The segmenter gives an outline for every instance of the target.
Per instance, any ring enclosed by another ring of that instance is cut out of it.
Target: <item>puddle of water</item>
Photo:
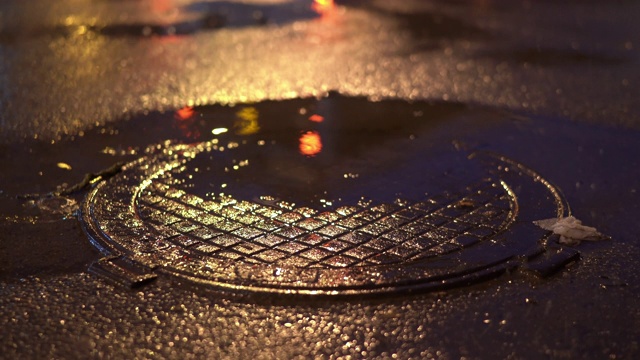
[[[330,11],[336,6],[328,3],[318,8],[310,6],[291,6],[291,4],[260,4],[238,3],[226,1],[199,2],[181,6],[169,4],[153,5],[149,8],[143,6],[130,8],[126,5],[120,5],[119,11],[143,12],[138,16],[139,21],[117,19],[111,23],[97,22],[96,17],[84,22],[79,21],[80,17],[68,16],[62,24],[21,29],[10,27],[0,32],[0,43],[13,44],[17,42],[43,37],[61,37],[68,38],[76,36],[93,36],[97,35],[118,38],[127,37],[131,38],[142,37],[163,37],[172,38],[197,34],[201,32],[214,31],[223,28],[243,28],[258,27],[268,25],[284,25],[292,22],[316,19],[325,13]]]
[[[187,144],[208,141],[217,151],[196,152],[189,164],[190,171],[173,173],[172,179],[178,186],[203,199],[232,194],[243,199],[267,202],[284,201],[298,208],[334,209],[344,204],[376,202],[393,203],[399,199],[414,201],[426,194],[430,196],[474,180],[478,173],[477,164],[466,159],[467,150],[487,149],[500,151],[553,175],[550,179],[575,185],[576,178],[561,171],[565,168],[543,161],[557,151],[571,152],[574,143],[562,139],[599,132],[553,121],[553,127],[542,119],[533,120],[498,110],[453,103],[389,100],[377,101],[332,94],[327,97],[272,101],[232,106],[216,105],[184,108],[169,112],[152,112],[107,126],[88,130],[83,133],[49,142],[30,140],[2,145],[2,160],[11,171],[0,180],[0,213],[3,222],[17,224],[69,220],[85,193],[84,189],[67,194],[63,192],[82,182],[90,174],[96,175],[118,163],[131,161],[144,156],[172,151],[172,144]],[[546,144],[536,152],[542,156],[532,156],[531,149],[534,144]],[[39,194],[20,201],[17,196],[26,194]],[[631,146],[628,138],[622,142],[624,146]]]
[[[282,103],[268,102],[257,105],[222,109],[202,108],[179,112],[190,116],[178,116],[180,128],[184,135],[196,139],[206,139],[207,135],[225,129],[213,142],[213,151],[200,153],[190,163],[191,171],[174,175],[175,181],[193,189],[198,196],[209,197],[224,194],[235,194],[247,199],[258,199],[266,196],[306,206],[338,205],[342,202],[354,203],[363,198],[392,203],[397,197],[415,199],[425,195],[425,188],[434,193],[441,192],[451,179],[473,173],[472,165],[466,161],[463,154],[449,155],[453,147],[451,139],[443,138],[433,131],[464,110],[465,106],[456,104],[404,103],[400,101],[369,102],[365,99],[331,96],[325,99],[292,100]],[[419,164],[429,164],[429,171],[424,173]]]
[[[362,196],[392,203],[397,197],[414,198],[428,192],[437,193],[450,186],[451,179],[463,179],[474,172],[464,153],[451,151],[454,147],[467,149],[488,148],[519,158],[531,157],[528,147],[512,143],[521,134],[529,133],[538,137],[547,145],[556,142],[567,152],[571,143],[553,140],[570,134],[570,126],[554,122],[559,131],[542,133],[534,128],[534,121],[502,111],[453,103],[392,100],[376,101],[332,94],[327,97],[273,101],[233,106],[215,105],[183,108],[170,112],[152,112],[107,126],[94,128],[76,135],[51,141],[27,140],[2,145],[1,158],[6,167],[16,171],[7,172],[0,182],[0,199],[11,199],[24,194],[39,194],[44,212],[57,213],[60,219],[69,217],[68,204],[45,195],[73,187],[90,174],[95,174],[118,163],[162,151],[172,144],[217,141],[218,152],[201,153],[193,162],[198,171],[176,180],[191,184],[202,197],[230,193],[240,194],[250,199],[268,196],[283,199],[303,199],[303,203],[319,206],[359,200]],[[0,211],[6,218],[24,212],[24,207],[14,201],[4,201]],[[414,167],[416,163],[430,164],[428,173]],[[548,127],[550,123],[536,118],[537,127]],[[79,201],[82,191],[72,195],[73,201]],[[540,151],[554,151],[549,146]]]
[[[268,101],[253,105],[189,107],[166,113],[152,112],[109,126],[91,129],[76,135],[47,142],[35,140],[28,140],[3,145],[3,162],[16,171],[7,173],[0,185],[3,192],[0,196],[10,198],[20,195],[35,194],[45,195],[69,188],[78,183],[88,174],[95,174],[117,163],[160,151],[170,144],[202,141],[218,138],[220,151],[215,166],[223,165],[231,171],[243,175],[238,184],[229,182],[228,186],[237,186],[251,182],[264,173],[269,175],[274,186],[290,177],[299,177],[290,185],[297,190],[307,187],[323,193],[319,186],[327,176],[334,178],[332,185],[356,182],[361,175],[375,171],[379,173],[408,149],[425,145],[424,139],[416,141],[416,137],[447,122],[451,118],[465,111],[466,106],[455,104],[408,103],[401,101],[370,102],[364,98],[350,98],[334,95],[321,99],[299,99],[280,102]],[[251,154],[242,158],[236,157],[237,146],[252,147]],[[201,159],[203,172],[211,159]],[[210,192],[218,192],[220,188],[211,187]]]

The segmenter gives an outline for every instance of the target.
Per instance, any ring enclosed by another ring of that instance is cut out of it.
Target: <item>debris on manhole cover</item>
[[[569,216],[565,218],[556,218],[534,221],[535,224],[544,229],[551,231],[560,236],[559,242],[562,244],[571,245],[577,245],[582,241],[596,241],[608,239],[609,238],[599,232],[594,228],[589,226],[583,225],[581,221],[572,216]]]
[[[317,114],[301,110],[289,118],[281,114],[278,122],[261,121],[258,108],[246,107],[237,111],[234,126],[209,130],[217,138],[199,143],[170,145],[124,166],[120,173],[94,186],[81,208],[81,221],[92,242],[106,255],[89,270],[130,286],[142,285],[160,275],[169,275],[232,292],[303,295],[354,295],[438,290],[475,283],[519,267],[545,277],[579,258],[579,252],[560,243],[552,231],[537,227],[535,220],[554,218],[560,220],[571,215],[559,191],[536,172],[511,159],[488,152],[465,153],[456,149],[439,133],[438,122],[423,120],[414,109],[401,125],[373,111],[356,115],[337,98],[318,103]],[[458,111],[444,107],[442,113]],[[363,103],[360,111],[367,111],[368,105]],[[340,118],[341,110],[351,115]]]

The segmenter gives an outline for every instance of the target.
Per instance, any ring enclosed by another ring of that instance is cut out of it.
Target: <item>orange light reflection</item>
[[[186,106],[176,111],[176,118],[179,120],[186,120],[192,117],[195,113],[195,111],[193,107],[189,106]]]
[[[320,115],[314,114],[309,117],[309,120],[313,122],[319,123],[324,121],[324,117]]]
[[[321,152],[322,148],[322,144],[320,134],[316,131],[309,131],[301,134],[299,141],[299,150],[301,154],[309,156],[314,156]]]
[[[312,9],[321,15],[329,13],[335,10],[335,4],[333,0],[314,0],[313,4],[312,5]]]
[[[153,13],[158,14],[163,14],[167,13],[175,8],[171,1],[165,0],[153,0],[150,5],[151,5],[151,9]]]

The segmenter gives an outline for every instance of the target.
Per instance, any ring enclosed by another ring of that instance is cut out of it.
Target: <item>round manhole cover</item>
[[[476,282],[545,255],[547,233],[532,225],[533,220],[565,215],[566,207],[557,190],[533,171],[516,162],[494,154],[482,153],[469,154],[444,145],[435,132],[420,126],[403,126],[410,134],[397,134],[384,127],[365,134],[357,123],[330,124],[330,116],[321,113],[303,114],[310,121],[300,126],[287,125],[272,131],[242,133],[258,115],[255,108],[242,108],[237,114],[245,123],[236,136],[224,134],[213,140],[185,145],[173,145],[125,166],[120,174],[96,186],[88,196],[82,210],[82,221],[94,244],[113,257],[106,260],[124,276],[165,273],[225,289],[266,293],[345,295],[437,289]]]

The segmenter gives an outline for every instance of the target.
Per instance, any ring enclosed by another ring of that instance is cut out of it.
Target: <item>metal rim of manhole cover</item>
[[[309,295],[354,295],[438,290],[475,283],[518,267],[532,270],[544,276],[580,256],[576,251],[549,241],[551,234],[533,225],[534,220],[568,215],[569,210],[559,191],[535,172],[514,161],[493,153],[475,153],[463,156],[466,162],[479,166],[474,180],[448,191],[409,200],[381,201],[365,200],[317,209],[266,196],[250,198],[232,195],[199,194],[187,183],[198,170],[193,164],[199,158],[209,161],[220,149],[216,140],[194,144],[170,146],[161,153],[144,157],[125,166],[120,174],[99,184],[88,194],[81,211],[81,221],[92,242],[107,256],[92,265],[90,270],[131,285],[141,284],[163,273],[232,292]]]

